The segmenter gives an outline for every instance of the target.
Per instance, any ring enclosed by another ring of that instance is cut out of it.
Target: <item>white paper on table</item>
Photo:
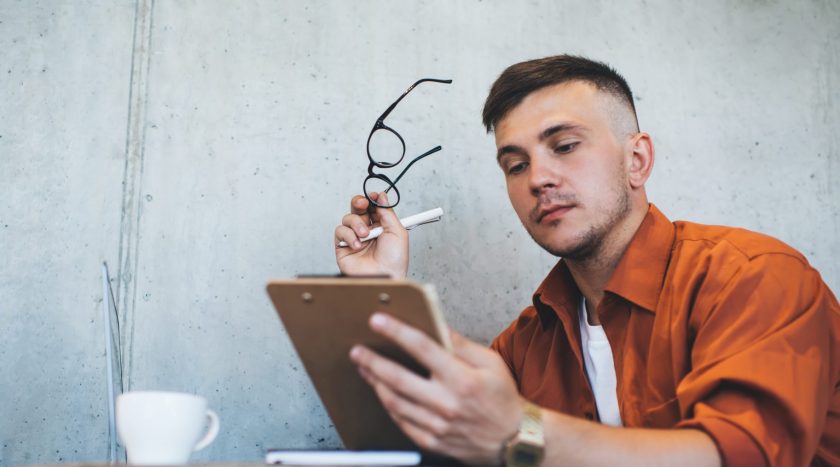
[[[307,465],[381,465],[400,466],[419,465],[421,458],[420,452],[408,451],[340,451],[294,450],[269,450],[265,459],[266,464]]]

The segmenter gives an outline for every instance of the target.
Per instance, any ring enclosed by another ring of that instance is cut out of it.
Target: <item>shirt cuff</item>
[[[706,417],[708,418],[688,419],[678,424],[677,428],[692,428],[702,430],[712,438],[716,445],[721,457],[723,466],[728,467],[753,466],[768,466],[769,464],[758,444],[747,432],[731,422],[718,418]]]

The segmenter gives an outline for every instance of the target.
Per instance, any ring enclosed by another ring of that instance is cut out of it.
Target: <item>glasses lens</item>
[[[368,177],[365,181],[364,186],[365,194],[375,205],[382,207],[394,207],[399,201],[399,193],[395,187],[385,179],[376,177]],[[385,193],[385,197],[380,195],[375,201],[371,195],[374,193]]]
[[[386,128],[380,128],[372,133],[368,143],[368,151],[371,158],[376,164],[385,167],[393,166],[399,163],[403,157],[405,149],[404,143],[396,133]]]

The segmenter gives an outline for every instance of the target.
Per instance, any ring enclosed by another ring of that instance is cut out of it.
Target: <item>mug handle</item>
[[[219,431],[219,419],[217,414],[213,410],[207,409],[206,414],[210,422],[207,433],[205,435],[196,445],[193,450],[193,452],[203,449],[213,442],[217,435]]]

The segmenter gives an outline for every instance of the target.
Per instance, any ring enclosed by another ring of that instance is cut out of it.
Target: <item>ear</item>
[[[641,132],[635,135],[628,141],[626,153],[627,161],[627,173],[631,188],[635,189],[642,188],[650,176],[654,164],[655,152],[653,142],[649,134]]]

